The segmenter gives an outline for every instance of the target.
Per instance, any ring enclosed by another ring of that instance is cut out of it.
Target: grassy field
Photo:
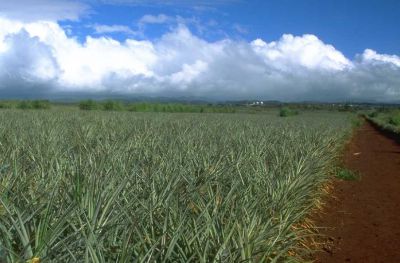
[[[141,102],[125,102],[117,100],[105,100],[101,101],[91,100],[83,100],[79,102],[67,103],[57,103],[46,100],[26,100],[4,101],[0,101],[0,109],[18,109],[22,110],[37,109],[49,109],[53,107],[58,108],[62,107],[77,108],[88,111],[90,110],[115,111],[146,112],[158,112],[203,113],[234,113],[243,107],[235,107],[227,105],[209,104],[172,103]],[[248,107],[244,107],[247,112],[251,111]]]
[[[320,187],[328,179],[335,157],[352,127],[347,113],[304,113],[286,118],[279,117],[278,110],[261,114],[155,113],[54,110],[25,110],[7,109],[0,112],[0,262],[71,262],[285,262],[298,260],[309,251],[303,242],[310,231],[303,222],[321,194]]]
[[[384,110],[376,110],[367,112],[365,115],[368,119],[385,130],[395,133],[400,134],[400,109],[386,109]]]

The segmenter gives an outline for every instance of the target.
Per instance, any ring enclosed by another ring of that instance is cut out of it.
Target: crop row
[[[291,118],[280,118],[275,115],[215,114],[181,114],[110,112],[22,111],[11,110],[0,112],[0,261],[13,262],[166,262],[280,262],[299,259],[308,251],[302,244],[310,230],[299,226],[313,207],[320,194],[320,186],[327,181],[332,162],[350,127],[347,115],[315,113]]]

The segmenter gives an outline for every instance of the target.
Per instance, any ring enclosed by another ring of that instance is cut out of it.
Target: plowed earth
[[[320,263],[341,262],[355,262],[366,263],[373,262],[392,263],[400,262],[400,145],[394,140],[385,135],[368,122],[358,130],[348,145],[344,155],[344,163],[347,168],[356,171],[361,175],[359,180],[352,181],[334,180],[331,197],[327,198],[324,211],[315,217],[317,226],[321,227],[321,232],[327,237],[322,252],[317,253],[315,261]]]

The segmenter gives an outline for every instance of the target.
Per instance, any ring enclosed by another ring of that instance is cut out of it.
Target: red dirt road
[[[357,181],[347,181],[335,180],[333,187],[333,197],[326,200],[326,208],[316,219],[317,226],[324,227],[321,232],[328,237],[329,242],[324,247],[322,252],[317,253],[316,262],[324,263],[337,262],[354,262],[367,263],[372,262],[393,263],[400,262],[400,145],[393,140],[384,136],[371,125],[367,123],[359,129],[347,147],[344,157],[346,167],[361,174],[361,179]]]

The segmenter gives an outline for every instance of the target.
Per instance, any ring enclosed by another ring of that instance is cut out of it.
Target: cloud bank
[[[87,36],[83,44],[68,35],[57,22],[23,22],[0,17],[0,95],[7,96],[31,95],[52,97],[61,94],[101,94],[131,96],[143,95],[148,96],[192,96],[211,99],[253,99],[299,101],[307,100],[330,101],[350,100],[387,102],[400,101],[400,56],[380,54],[368,48],[353,59],[349,59],[331,45],[325,43],[313,35],[294,36],[286,33],[278,41],[268,42],[259,38],[250,42],[227,39],[214,42],[209,42],[191,33],[187,27],[180,25],[153,41],[138,40],[131,38],[121,42],[111,38]]]

